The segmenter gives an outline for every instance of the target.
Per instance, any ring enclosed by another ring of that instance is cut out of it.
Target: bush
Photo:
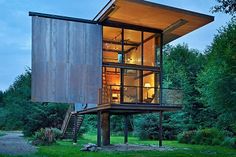
[[[134,135],[139,137],[142,140],[151,139],[155,139],[156,141],[159,137],[159,114],[153,113],[151,114],[139,115],[134,117]],[[163,126],[162,124],[163,130],[163,138],[166,140],[175,140],[177,135],[183,130],[179,129],[181,128],[181,124],[176,121],[170,121],[170,119],[175,118],[173,114],[165,113],[163,117]]]
[[[192,140],[195,135],[196,135],[196,131],[188,131],[181,133],[177,135],[177,140],[181,143],[193,143]]]
[[[51,128],[51,129],[54,134],[56,140],[60,139],[62,135],[62,131],[60,129],[56,128]]]
[[[159,130],[158,128],[159,116],[156,114],[148,114],[146,115],[139,116],[136,118],[135,119],[134,125],[135,129],[135,135],[137,135],[141,140],[150,139],[158,139],[159,133],[158,135]]]
[[[234,137],[225,137],[224,140],[221,145],[229,147],[236,148],[236,138]]]
[[[50,145],[56,142],[56,140],[60,138],[61,137],[61,133],[59,129],[53,128],[44,128],[46,129],[41,128],[41,129],[37,131],[33,137],[33,139],[32,144],[35,145]]]
[[[227,145],[234,146],[234,141],[232,141],[236,138],[225,138],[229,133],[222,131],[219,130],[215,128],[206,128],[208,129],[203,129],[195,131],[187,131],[180,134],[178,134],[177,138],[180,143],[194,144],[211,145]],[[224,141],[224,144],[222,144],[222,141]]]

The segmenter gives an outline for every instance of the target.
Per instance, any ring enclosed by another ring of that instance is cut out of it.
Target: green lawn
[[[206,146],[196,145],[180,144],[176,141],[165,141],[162,143],[166,146],[173,147],[177,149],[173,151],[158,152],[160,151],[150,151],[128,152],[114,152],[110,153],[104,152],[80,152],[81,145],[90,142],[95,143],[96,136],[92,135],[85,135],[83,139],[80,140],[78,145],[76,146],[71,144],[73,143],[69,141],[60,141],[56,144],[52,146],[44,146],[40,147],[38,152],[36,154],[28,156],[29,157],[157,157],[155,156],[162,157],[203,157],[207,156],[212,157],[236,157],[236,150],[228,148],[217,146]],[[129,143],[132,144],[157,144],[157,141],[141,141],[134,137],[130,137],[129,139]],[[113,136],[111,139],[111,143],[122,143],[123,141],[123,137]],[[11,157],[9,156],[8,156],[0,155],[0,157]]]

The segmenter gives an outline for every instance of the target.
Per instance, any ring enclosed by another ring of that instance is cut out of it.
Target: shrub
[[[55,128],[41,128],[41,129],[37,131],[33,137],[33,139],[32,144],[35,145],[50,145],[56,142],[56,140],[60,138],[61,134],[60,130]]]
[[[225,137],[224,140],[221,145],[229,147],[236,148],[236,137]]]
[[[187,131],[182,133],[181,133],[177,135],[177,140],[181,143],[192,143],[192,140],[196,133],[196,131]]]
[[[150,139],[158,139],[158,134],[159,130],[158,128],[159,116],[156,114],[149,114],[145,115],[139,116],[135,119],[135,133],[141,140]]]
[[[227,134],[229,133],[222,131],[221,131],[215,128],[206,128],[208,129],[203,129],[195,131],[187,131],[182,133],[177,136],[177,138],[180,143],[195,144],[212,145],[219,145],[223,143],[221,142],[225,140],[225,144],[223,145],[233,145],[233,139],[226,139],[225,138]]]
[[[62,131],[60,129],[56,128],[51,128],[51,129],[54,134],[56,140],[60,139],[62,135]]]

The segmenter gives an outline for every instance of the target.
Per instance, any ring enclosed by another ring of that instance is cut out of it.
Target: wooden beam
[[[163,115],[163,111],[160,111],[159,116],[159,147],[162,147],[162,142],[163,134],[162,121]]]
[[[123,53],[122,52],[121,50],[108,49],[103,49],[103,51],[108,52]]]
[[[101,147],[101,111],[98,111],[97,114],[97,146],[100,147]]]
[[[104,21],[99,23],[100,24],[104,26],[116,27],[118,28],[129,29],[133,30],[142,31],[149,32],[162,33],[162,30],[156,28],[152,28],[138,25],[129,24],[121,22],[113,21],[108,19]]]
[[[103,40],[103,43],[112,44],[118,45],[122,45],[122,42],[109,40]],[[129,46],[137,46],[140,44],[135,42],[130,42],[126,41],[125,43],[124,41],[124,45]]]
[[[161,33],[157,33],[153,35],[144,40],[142,38],[142,42],[140,43],[138,43],[140,44],[135,47],[132,47],[124,52],[125,54],[128,53],[133,50],[139,47],[139,46],[143,46],[142,45],[155,37],[159,36],[160,34]]]
[[[188,21],[181,19],[173,23],[166,28],[164,29],[163,33],[166,34],[173,32],[173,31],[182,26],[186,24]]]
[[[103,146],[111,145],[110,144],[110,113],[108,112],[103,112],[102,115],[102,140]]]

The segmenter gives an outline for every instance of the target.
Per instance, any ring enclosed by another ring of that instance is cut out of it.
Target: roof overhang
[[[103,24],[112,23],[119,23],[139,27],[148,28],[151,30],[162,30],[164,37],[164,44],[168,43],[178,38],[199,28],[213,21],[215,17],[207,15],[190,11],[172,7],[160,4],[150,2],[142,0],[110,0],[107,4],[97,15],[93,20]]]

